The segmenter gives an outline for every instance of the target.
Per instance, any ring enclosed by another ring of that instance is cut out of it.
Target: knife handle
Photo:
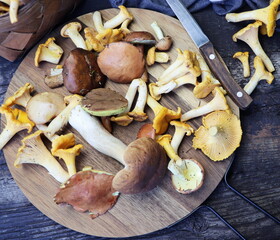
[[[227,93],[240,109],[244,110],[251,104],[252,100],[252,99],[239,85],[233,78],[230,73],[227,67],[221,57],[218,53],[214,48],[211,42],[209,42],[200,47],[200,50],[204,58],[212,72],[220,82],[227,92]]]

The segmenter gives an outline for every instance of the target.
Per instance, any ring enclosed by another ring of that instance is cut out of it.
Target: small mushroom
[[[200,116],[205,115],[209,113],[217,110],[221,110],[230,111],[230,109],[226,99],[219,87],[216,87],[214,91],[214,98],[209,102],[197,108],[191,110],[183,114],[181,118],[181,121],[186,121]]]
[[[104,86],[105,82],[105,77],[102,73],[97,63],[96,55],[92,52],[78,48],[71,51],[68,56],[64,63],[63,70],[63,75],[64,85],[69,92],[75,94],[83,95],[87,94],[90,90]]]
[[[237,147],[239,147],[242,135],[242,132],[240,120],[232,113],[225,111],[216,111],[209,114],[202,119],[203,126],[202,126],[197,130],[195,132],[195,136],[193,139],[193,147],[196,149],[201,149],[204,154],[214,161],[220,161],[227,158],[234,152]]]
[[[63,96],[60,94],[52,92],[45,92],[34,95],[27,103],[26,108],[26,110],[29,119],[33,121],[36,124],[44,124],[48,122],[57,116],[65,107],[66,106],[63,99]]]
[[[249,52],[236,52],[233,56],[233,58],[235,58],[239,60],[242,64],[243,68],[243,76],[245,77],[249,77],[250,75],[249,57]]]
[[[62,71],[63,73],[63,68],[59,67],[57,68],[51,68],[50,70],[50,74],[45,76],[44,81],[46,85],[50,88],[55,88],[59,87],[63,85],[63,78]],[[62,65],[57,65],[60,66]]]
[[[127,146],[121,141],[109,133],[96,118],[91,116],[80,107],[82,106],[77,106],[72,110],[69,121],[70,125],[79,132],[82,137],[94,148],[104,154],[114,158],[125,166],[121,171],[117,173],[113,180],[112,187],[120,192],[129,194],[145,192],[150,190],[157,186],[161,182],[164,177],[167,165],[166,156],[162,147],[154,140],[150,138],[140,138],[131,143]]]
[[[153,123],[153,127],[155,130],[157,135],[165,133],[169,125],[169,122],[172,120],[179,119],[181,116],[181,109],[179,106],[176,112],[167,108],[163,106],[154,99],[149,95],[148,95],[147,99],[147,103],[149,107],[153,110],[155,117],[154,115]]]
[[[61,158],[65,163],[68,170],[69,176],[73,176],[76,172],[76,168],[75,161],[77,155],[78,157],[83,146],[84,145],[80,144],[75,145],[75,137],[73,133],[67,133],[69,134],[59,136],[52,140],[52,147],[51,151],[52,155]]]
[[[150,33],[146,31],[134,31],[129,33],[128,33],[123,40],[123,41],[128,42],[132,44],[138,44],[151,45],[155,45],[156,43],[155,37]]]
[[[92,219],[93,219],[105,213],[114,206],[117,201],[119,194],[112,186],[112,182],[115,176],[105,171],[95,170],[90,167],[84,167],[83,170],[77,173],[70,178],[59,190],[56,194],[54,198],[55,203],[59,204],[66,203],[72,205],[75,210],[80,212],[84,212],[88,211]]]
[[[273,74],[269,72],[266,70],[262,60],[259,56],[256,56],[254,59],[254,64],[255,72],[254,74],[248,83],[245,85],[244,90],[250,95],[254,90],[257,86],[259,81],[264,80],[266,80],[268,84],[271,84],[273,82],[274,78]]]
[[[150,66],[154,64],[155,62],[162,63],[167,63],[170,59],[169,55],[167,53],[163,52],[156,52],[156,47],[151,47],[148,51],[147,53],[146,60],[147,65]]]
[[[129,12],[125,6],[121,5],[117,7],[120,9],[120,10],[118,14],[109,20],[104,23],[104,28],[112,28],[112,29],[122,24],[125,20],[129,19],[131,20],[133,19],[133,15]]]
[[[39,130],[34,133],[26,137],[22,141],[22,146],[18,150],[17,157],[14,163],[14,166],[17,167],[21,166],[23,164],[37,164],[47,169],[50,175],[51,175],[58,181],[62,183],[66,182],[69,178],[69,174],[65,171],[59,163],[52,155],[46,147],[42,140],[40,136],[44,131]]]
[[[125,42],[115,42],[107,45],[103,51],[99,55],[97,59],[98,64],[103,74],[104,74],[111,80],[118,83],[130,83],[134,79],[141,77],[145,70],[145,62],[143,52],[136,47],[129,43]]]
[[[18,0],[1,0],[0,2],[2,2],[8,5],[9,5],[8,11],[9,11],[10,22],[13,24],[17,22],[18,22],[18,9],[20,5],[20,1]]]
[[[32,96],[29,94],[34,91],[34,86],[29,83],[27,83],[22,87],[21,87],[11,96],[6,99],[3,105],[9,107],[14,105],[15,104],[25,107],[26,107],[27,103],[30,99]]]
[[[93,20],[94,26],[97,31],[98,33],[99,31],[99,33],[104,31],[105,29],[103,25],[102,16],[100,12],[99,11],[95,11],[93,14]]]
[[[0,135],[0,150],[11,140],[14,135],[20,131],[25,130],[25,129],[30,133],[35,125],[34,122],[30,121],[27,116],[26,112],[16,108],[12,108],[5,106],[2,105],[0,108],[0,113],[5,115],[6,120],[6,124]]]
[[[87,50],[87,47],[85,41],[82,36],[81,36],[79,32],[81,31],[82,27],[82,25],[78,22],[71,22],[67,24],[61,29],[60,35],[61,33],[61,36],[66,38],[69,37],[73,42],[77,48],[81,48]]]
[[[275,69],[272,62],[271,61],[263,49],[259,41],[258,33],[259,31],[259,27],[263,24],[259,21],[255,21],[257,22],[250,24],[233,35],[233,41],[237,42],[238,39],[243,41],[247,43],[255,54],[260,57],[263,61],[267,69],[272,73]]]
[[[158,39],[158,41],[156,45],[154,46],[160,51],[165,51],[169,50],[172,45],[173,41],[171,37],[169,36],[164,36],[164,35],[161,28],[159,26],[155,20],[151,25]]]
[[[229,22],[238,22],[248,20],[256,20],[260,21],[266,25],[267,34],[269,37],[273,36],[275,30],[276,24],[276,20],[278,7],[280,3],[280,1],[278,0],[274,0],[272,1],[271,1],[270,5],[264,8],[257,9],[255,10],[247,11],[239,13],[230,13],[226,14],[226,20]]]
[[[40,62],[44,61],[49,62],[54,64],[58,64],[60,60],[63,53],[63,49],[58,45],[54,43],[55,39],[55,38],[51,37],[53,38],[49,38],[44,44],[40,44],[37,49],[35,54],[34,63],[36,67],[38,67]]]

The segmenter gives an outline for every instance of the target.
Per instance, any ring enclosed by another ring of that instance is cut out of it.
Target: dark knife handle
[[[200,47],[200,50],[211,71],[220,82],[231,98],[236,104],[240,109],[245,110],[251,103],[252,102],[252,98],[240,87],[238,83],[234,80],[225,64],[220,56],[214,48],[211,42],[209,42]]]

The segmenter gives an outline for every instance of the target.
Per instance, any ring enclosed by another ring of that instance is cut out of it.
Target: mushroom
[[[41,138],[42,131],[39,130],[34,133],[26,137],[22,141],[22,146],[18,150],[16,159],[14,163],[14,167],[19,167],[23,164],[27,163],[28,164],[37,164],[47,169],[50,175],[54,177],[58,181],[62,183],[68,181],[69,175],[62,167],[59,163],[52,155],[46,147]]]
[[[132,44],[138,44],[151,45],[155,45],[156,43],[155,37],[149,32],[145,31],[134,31],[129,33],[128,33],[123,40],[123,41],[128,42]]]
[[[160,50],[161,51],[165,51],[169,50],[172,45],[173,41],[171,37],[169,36],[164,36],[164,35],[161,28],[159,26],[155,20],[151,25],[158,39],[158,41],[156,45],[155,44],[156,49]]]
[[[22,87],[21,87],[11,96],[6,99],[3,105],[9,107],[15,104],[25,107],[26,107],[27,103],[30,99],[31,97],[30,93],[34,91],[34,86],[29,83],[27,83]]]
[[[110,116],[122,113],[127,107],[128,103],[127,99],[117,92],[108,88],[97,88],[99,89],[94,89],[92,90],[82,99],[81,104],[84,110],[91,114],[91,115],[103,117],[101,116]]]
[[[214,90],[214,98],[209,102],[197,108],[191,110],[185,113],[181,116],[181,121],[186,121],[200,116],[205,115],[211,112],[218,110],[224,110],[229,111],[230,108],[224,95],[218,86]]]
[[[122,31],[126,34],[130,33],[130,29],[129,31],[128,26],[132,21],[134,19],[126,19],[121,25],[121,27],[120,27]]]
[[[50,122],[47,129],[46,130],[46,134],[50,137],[51,137],[57,132],[63,128],[68,122],[70,113],[71,113],[72,109],[76,107],[77,105],[81,103],[82,99],[82,97],[76,94],[68,96],[67,95],[64,99],[64,103],[63,104],[67,103],[67,106]]]
[[[194,87],[193,92],[194,96],[197,98],[204,98],[210,94],[215,88],[215,87],[220,86],[220,82],[213,76],[210,69],[204,59],[199,55],[196,56],[199,63],[199,66],[201,70],[201,82]]]
[[[177,49],[178,55],[174,63],[169,66],[162,74],[159,78],[157,84],[158,86],[163,85],[171,81],[171,80],[179,78],[189,73],[196,77],[200,76],[201,73],[198,61],[196,57],[196,53],[186,50],[182,52],[180,49]]]
[[[28,133],[30,133],[35,125],[33,122],[28,119],[26,112],[23,111],[19,109],[14,108],[14,109],[2,105],[0,108],[0,113],[5,115],[6,120],[6,124],[0,135],[0,150],[6,145],[15,134],[22,130],[27,129]]]
[[[262,60],[259,56],[256,56],[254,59],[254,64],[255,72],[254,74],[248,83],[245,85],[244,90],[250,95],[256,87],[259,81],[264,80],[266,80],[268,84],[271,84],[273,82],[274,78],[273,74],[267,71],[266,70]]]
[[[249,77],[250,75],[249,57],[249,52],[236,52],[233,56],[233,58],[235,58],[239,60],[242,64],[243,68],[243,76],[245,77]]]
[[[44,44],[40,44],[37,49],[35,54],[34,63],[36,67],[38,67],[40,62],[43,61],[49,62],[54,64],[58,64],[60,60],[63,53],[63,49],[58,45],[54,43],[55,39],[53,36],[52,38],[48,38],[48,39]]]
[[[158,86],[157,83],[150,83],[149,86],[149,91],[151,96],[156,100],[160,100],[162,94],[165,94],[170,92],[178,88],[183,85],[188,84],[190,84],[196,86],[197,84],[197,78],[193,75],[191,73],[187,73],[187,74],[180,77],[176,79],[172,80],[166,84]]]
[[[185,135],[188,136],[190,136],[194,131],[194,129],[188,124],[183,122],[177,121],[172,121],[171,120],[170,125],[175,126],[175,132],[172,138],[171,143],[170,143],[176,154],[178,154],[178,149]]]
[[[257,22],[250,24],[233,35],[233,41],[237,42],[237,39],[241,40],[247,43],[255,54],[258,56],[260,56],[264,63],[267,69],[271,72],[273,72],[275,69],[271,61],[267,55],[264,51],[259,41],[258,34],[259,25],[260,26],[263,24],[259,21],[255,21]]]
[[[51,68],[50,70],[50,74],[45,76],[44,81],[46,85],[50,88],[55,88],[59,87],[63,85],[63,74],[62,76],[63,68],[62,69],[61,65],[57,65],[57,67],[55,68]]]
[[[118,198],[119,194],[112,186],[112,182],[115,176],[105,171],[95,170],[90,167],[84,167],[83,170],[77,173],[68,180],[59,190],[56,194],[54,198],[55,203],[59,204],[66,203],[72,205],[75,210],[80,212],[84,212],[88,211],[92,219],[93,219],[105,213],[114,206]]]
[[[87,50],[87,47],[85,41],[82,36],[81,36],[79,32],[81,31],[82,27],[82,25],[78,22],[70,22],[63,27],[60,32],[61,36],[66,38],[69,37],[73,42],[77,48],[81,48]]]
[[[125,42],[115,42],[107,45],[103,51],[98,55],[97,62],[103,74],[104,74],[111,80],[118,83],[130,83],[134,79],[141,77],[145,70],[145,62],[143,52],[136,47],[129,43]]]
[[[73,133],[67,133],[69,134],[59,136],[52,140],[52,147],[51,151],[52,155],[61,158],[65,163],[68,170],[69,177],[75,174],[76,172],[75,158],[79,155],[81,150],[83,146],[84,145],[80,144],[75,145],[75,137]]]
[[[45,92],[37,94],[35,96],[31,97],[26,106],[26,111],[29,119],[33,121],[36,124],[44,124],[48,122],[58,115],[65,107],[65,102],[64,104],[63,96],[57,93],[51,92]]]
[[[276,25],[276,19],[278,7],[280,3],[280,1],[278,0],[273,0],[270,4],[270,5],[264,8],[257,9],[255,10],[238,13],[230,13],[226,14],[226,20],[229,22],[238,22],[248,20],[256,20],[260,21],[266,25],[267,33],[269,37],[273,36]]]
[[[154,99],[149,95],[148,95],[147,99],[147,103],[149,107],[153,110],[155,117],[154,115],[153,123],[153,127],[155,130],[157,135],[162,134],[167,130],[169,123],[171,120],[178,119],[181,117],[181,109],[179,106],[176,112],[165,107],[160,104]]]
[[[9,5],[8,11],[9,11],[10,22],[12,23],[12,24],[17,22],[18,20],[18,12],[19,4],[20,6],[19,0],[1,0],[0,2],[2,2],[8,5]]]
[[[87,46],[87,50],[91,51],[92,50],[96,51],[97,52],[101,52],[104,48],[105,46],[101,44],[101,42],[100,41],[96,39],[96,35],[99,33],[94,30],[94,29],[90,27],[86,27],[84,30],[85,38],[85,42]]]
[[[79,132],[82,137],[94,148],[98,151],[104,154],[114,158],[126,167],[117,174],[114,178],[112,184],[113,188],[122,193],[139,193],[151,190],[159,184],[163,178],[165,174],[167,164],[165,152],[160,145],[150,138],[140,138],[131,143],[127,146],[120,140],[109,133],[96,118],[91,116],[78,105],[71,112],[69,120],[70,125]]]
[[[204,154],[214,161],[220,161],[227,158],[234,152],[237,147],[239,147],[242,135],[242,132],[240,120],[232,113],[225,111],[215,111],[203,117],[202,121],[203,125],[199,129],[195,131],[195,136],[193,139],[193,147],[196,149],[201,149]]]
[[[175,151],[171,145],[171,140],[172,136],[168,134],[158,137],[157,142],[162,145],[170,159],[168,166],[168,170],[172,173],[171,177],[174,188],[179,192],[183,194],[188,194],[197,190],[202,186],[204,177],[204,169],[200,163],[193,159],[182,159]]]
[[[163,52],[156,52],[156,47],[151,47],[148,51],[147,53],[146,60],[147,65],[150,66],[154,64],[155,62],[162,63],[167,63],[170,59],[169,55],[167,53]]]
[[[94,52],[87,51],[83,49],[78,48],[71,51],[68,56],[64,63],[63,72],[63,76],[64,84],[67,90],[71,93],[76,94],[83,95],[87,94],[90,90],[104,86],[106,80],[99,67],[97,63],[97,59]]]
[[[118,14],[109,20],[104,23],[104,28],[114,28],[120,25],[126,20],[128,19],[131,20],[133,19],[133,15],[129,12],[125,6],[121,5],[117,7],[120,9],[120,10]]]
[[[117,116],[111,118],[111,121],[116,122],[118,125],[125,126],[129,125],[133,120],[133,119],[137,121],[143,121],[147,119],[148,117],[144,110],[146,104],[147,98],[147,87],[145,82],[141,79],[134,79],[130,84],[125,97],[126,98],[128,103],[126,108],[122,113]],[[131,107],[136,95],[137,90],[138,88],[138,96],[134,109],[130,112]]]
[[[156,134],[152,124],[151,123],[147,123],[143,125],[142,125],[138,131],[137,136],[137,138],[145,137],[149,137],[153,139],[155,139]]]

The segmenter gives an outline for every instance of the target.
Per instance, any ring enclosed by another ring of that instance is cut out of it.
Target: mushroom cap
[[[237,42],[237,39],[239,39],[246,42],[246,40],[252,38],[251,33],[251,32],[256,31],[256,35],[258,33],[258,29],[262,24],[262,22],[261,21],[257,21],[255,22],[250,24],[240,30],[232,36],[233,41]]]
[[[165,36],[164,38],[160,39],[156,45],[156,48],[160,51],[168,51],[172,45],[173,41],[171,37],[169,36]]]
[[[61,29],[60,35],[61,33],[61,36],[65,37],[69,37],[67,33],[67,31],[70,27],[71,28],[75,29],[76,28],[78,32],[81,31],[82,27],[81,23],[77,22],[71,22],[67,24]]]
[[[193,139],[193,146],[196,150],[198,148],[202,150],[204,154],[208,156],[211,160],[215,161],[219,161],[225,159],[231,155],[240,144],[242,133],[241,124],[239,119],[234,114],[227,111],[216,111],[209,114],[202,119],[203,125],[195,132],[195,136]]]
[[[143,56],[143,52],[138,48],[129,43],[125,42],[115,42],[107,45],[103,51],[99,55],[97,59],[98,64],[103,74],[104,74],[111,80],[118,83],[130,83],[134,79],[141,77],[145,70],[145,61]]]
[[[193,159],[181,159],[183,160],[183,164],[181,165],[185,166],[186,170],[185,174],[184,175],[185,179],[177,175],[172,174],[171,179],[172,177],[172,183],[175,189],[179,192],[183,194],[188,194],[197,190],[203,185],[204,175],[204,170],[201,164],[197,161]]]
[[[135,44],[153,45],[157,44],[156,43],[155,37],[150,33],[146,31],[135,31],[127,34],[123,41]]]
[[[44,124],[48,122],[57,116],[66,106],[64,102],[64,97],[60,94],[52,92],[45,92],[34,95],[30,100],[29,100],[26,106],[26,111],[29,119],[33,121],[34,123],[39,124]]]
[[[54,201],[58,204],[62,203],[66,203],[72,205],[75,210],[82,212],[89,211],[91,218],[95,218],[105,213],[114,206],[118,198],[119,193],[115,191],[112,187],[112,181],[114,177],[112,174],[101,171],[94,170],[88,169],[89,170],[84,170],[79,172],[72,176],[63,187],[59,189],[58,193],[55,196]]]
[[[162,180],[165,174],[167,167],[167,158],[164,150],[156,141],[151,138],[147,137],[143,137],[136,140],[129,144],[124,154],[125,168],[118,172],[113,180],[112,184],[113,188],[122,193],[130,194],[137,193],[145,192],[151,190],[157,186]]]

